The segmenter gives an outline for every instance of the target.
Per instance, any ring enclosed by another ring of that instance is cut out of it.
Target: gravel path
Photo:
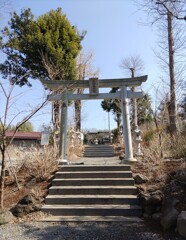
[[[0,227],[0,239],[3,240],[60,240],[123,240],[180,240],[185,240],[180,236],[179,236],[173,231],[164,233],[152,224],[140,223],[128,223],[124,222],[112,223],[97,223],[93,222],[81,223],[52,223],[37,222],[33,223],[22,223],[10,224],[4,225]],[[153,226],[155,227],[153,231]]]

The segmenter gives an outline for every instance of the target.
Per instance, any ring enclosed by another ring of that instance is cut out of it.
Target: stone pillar
[[[61,114],[60,137],[59,154],[60,162],[67,164],[68,162],[66,158],[66,151],[67,135],[67,120],[68,104],[67,95],[67,91],[66,91],[62,93]]]
[[[129,110],[127,94],[127,88],[126,86],[122,86],[121,89],[121,106],[122,112],[123,130],[123,135],[125,146],[125,159],[128,163],[137,161],[133,156],[132,140],[131,133],[130,121]]]

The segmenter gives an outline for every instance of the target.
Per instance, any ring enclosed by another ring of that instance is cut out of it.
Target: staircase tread
[[[129,198],[133,199],[133,198],[137,199],[139,198],[135,195],[119,195],[115,194],[117,195],[112,194],[108,195],[90,194],[77,194],[75,195],[70,194],[66,195],[49,195],[45,198],[79,198],[77,199],[82,198],[98,198],[102,199],[106,198],[110,199],[108,198],[122,198],[126,199],[124,198]]]
[[[81,168],[86,167],[106,167],[104,168],[110,167],[108,168],[112,167],[116,167],[120,168],[122,166],[123,167],[124,166],[131,167],[131,165],[124,164],[122,165],[117,165],[119,166],[115,165],[63,165],[63,168],[73,167],[75,168],[79,168],[83,167]]]
[[[71,174],[76,173],[74,174],[81,173],[79,174],[84,173],[82,174],[87,173],[103,173],[101,174],[108,173],[133,173],[130,171],[79,171],[73,172],[71,171],[67,172],[61,171],[56,172],[58,175],[58,173],[61,174],[65,173],[63,174]]]
[[[54,222],[67,222],[65,221],[72,222],[143,222],[143,220],[138,217],[133,217],[115,216],[47,216],[37,221]]]
[[[48,208],[46,209],[54,209],[58,208],[63,209],[70,209],[74,208],[79,209],[93,209],[97,208],[102,209],[133,209],[140,209],[142,208],[138,205],[122,204],[105,204],[107,205],[101,204],[70,204],[57,204],[53,205],[51,204],[47,204],[42,207],[42,209]]]
[[[91,189],[97,189],[95,188],[104,189],[108,189],[112,188],[117,189],[126,189],[131,188],[129,189],[133,188],[131,189],[138,189],[134,186],[114,186],[111,185],[107,186],[53,186],[49,188],[52,189],[70,189],[68,188],[73,189],[88,189],[86,188]]]
[[[114,180],[112,181],[119,180],[135,180],[132,178],[82,178],[84,179],[78,178],[71,178],[73,179],[69,178],[70,179],[64,178],[56,178],[51,181],[70,181],[68,180],[73,181],[85,181],[94,180],[92,181],[99,180]]]
[[[98,164],[92,165],[86,165],[88,164],[84,165],[85,164],[81,165],[74,165],[68,164],[70,165],[61,165],[61,169],[63,170],[71,168],[69,169],[82,169],[87,168],[91,170],[92,172],[92,169],[96,168],[100,169],[104,169],[102,168],[112,170],[112,168],[114,169],[119,169],[123,168],[126,169],[130,169],[132,167],[129,165],[121,164],[117,166],[118,165],[106,165],[108,166],[100,165],[96,165]],[[125,170],[119,170],[122,171],[127,171]],[[114,170],[116,171],[118,170]],[[129,171],[131,170],[127,170]]]

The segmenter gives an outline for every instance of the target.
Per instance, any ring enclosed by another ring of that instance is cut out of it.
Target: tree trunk
[[[137,103],[136,98],[134,98],[132,99],[133,113],[133,117],[134,117],[133,121],[134,127],[133,125],[134,129],[136,128],[138,124],[137,119]],[[134,78],[134,68],[132,68],[130,69],[132,74],[131,75],[132,78]],[[131,89],[132,92],[135,92],[136,90],[135,86],[134,88],[133,86]]]
[[[58,143],[60,131],[60,106],[59,102],[53,102],[52,105],[52,114],[53,130],[53,134],[54,148],[57,150]]]
[[[74,102],[75,106],[75,131],[79,131],[77,130],[81,131],[81,100],[77,100]]]
[[[137,119],[137,103],[136,98],[133,98],[132,101],[133,108],[133,112],[134,120],[133,119],[134,123],[134,130],[136,128],[138,124]],[[131,92],[133,92],[137,91],[136,90],[135,86],[134,88],[133,86],[131,90],[133,91]]]
[[[117,120],[117,126],[118,130],[120,130],[121,122],[121,114],[119,113],[118,112],[116,116]]]
[[[168,38],[169,56],[169,65],[170,83],[170,100],[169,113],[170,129],[170,133],[172,134],[176,134],[177,132],[177,126],[176,121],[177,113],[176,98],[176,94],[175,85],[176,85],[175,81],[174,62],[174,48],[173,33],[172,24],[173,18],[172,13],[168,12],[167,14],[168,28]]]
[[[0,209],[3,210],[4,206],[4,193],[5,177],[5,146],[3,146],[1,150],[2,160],[1,172],[0,181]]]

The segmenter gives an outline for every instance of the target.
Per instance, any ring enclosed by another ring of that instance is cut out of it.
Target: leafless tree
[[[136,76],[139,72],[143,70],[144,65],[143,64],[143,60],[138,56],[131,56],[123,59],[122,60],[120,65],[121,69],[130,74],[132,78]],[[133,116],[134,124],[134,128],[137,128],[138,124],[137,119],[137,102],[135,98],[133,99],[132,100]],[[136,88],[134,87],[133,86],[131,90],[134,92],[136,91]]]
[[[11,11],[12,9],[12,2],[9,0],[0,0],[0,17],[1,19],[3,15]]]
[[[137,0],[134,2],[137,2],[143,11],[147,12],[148,20],[151,24],[157,23],[158,29],[163,29],[164,33],[163,35],[161,31],[159,48],[160,50],[159,57],[164,64],[164,73],[168,68],[168,72],[170,87],[170,91],[169,98],[170,96],[169,107],[169,111],[170,133],[172,134],[176,134],[178,130],[177,125],[177,113],[176,86],[176,82],[178,85],[178,81],[176,71],[176,54],[185,44],[185,40],[181,34],[181,28],[176,24],[176,20],[181,19],[186,19],[185,14],[186,8],[185,4],[185,0]],[[183,55],[182,57],[181,57],[183,62]],[[180,55],[177,56],[180,58]]]
[[[79,54],[77,58],[77,60],[76,67],[78,76],[78,80],[84,80],[89,77],[98,77],[99,72],[100,71],[93,66],[94,55],[93,51],[84,51],[82,50]],[[81,100],[76,100],[75,102],[74,100],[75,112],[75,131],[81,131],[81,110],[82,106],[81,104]],[[79,94],[83,93],[84,89],[77,88],[77,94]]]
[[[11,124],[15,119],[17,117],[22,113],[21,110],[18,110],[15,115],[11,117],[10,114],[10,109],[15,103],[15,96],[13,96],[13,92],[15,87],[15,85],[11,84],[9,90],[7,90],[4,86],[2,82],[0,82],[0,88],[1,96],[3,96],[5,100],[4,112],[2,112],[2,116],[0,116],[0,142],[1,162],[2,166],[1,166],[0,187],[0,209],[2,210],[4,207],[4,193],[5,179],[6,159],[5,157],[8,147],[12,142],[14,138],[16,133],[21,126],[28,121],[42,108],[46,105],[47,101],[47,100],[41,101],[43,102],[35,107],[17,123],[13,132],[13,136],[8,140],[6,136],[6,133],[8,129]]]
[[[60,109],[61,105],[59,101],[55,101],[53,102],[52,103],[52,117],[53,131],[53,135],[52,133],[53,139],[54,147],[57,148],[57,144],[59,136],[60,128]],[[43,66],[47,72],[49,80],[54,80],[59,75],[60,71],[60,69],[58,69],[51,59],[48,58],[47,54],[44,54],[41,50],[40,54],[42,61]],[[62,92],[65,89],[61,89],[61,88],[54,91],[53,94],[57,94]]]

